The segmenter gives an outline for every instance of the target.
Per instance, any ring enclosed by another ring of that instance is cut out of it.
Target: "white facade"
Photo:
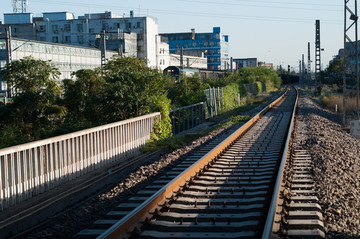
[[[71,74],[76,71],[82,69],[94,69],[101,66],[101,51],[97,49],[49,43],[19,39],[11,39],[11,50],[12,48],[11,56],[12,60],[19,60],[26,56],[31,56],[34,58],[47,61],[50,60],[59,70],[61,74],[59,80],[72,78]],[[7,54],[5,39],[0,39],[0,65],[1,67],[5,66]],[[107,55],[106,58],[110,59],[112,55],[117,55],[117,52],[111,51],[107,51]],[[0,91],[6,90],[6,85],[2,81]]]
[[[162,40],[161,36],[156,36],[157,52],[156,50],[157,61],[156,59],[157,65],[157,70],[158,68],[161,72],[170,65],[170,59],[169,48],[169,44],[166,42],[162,41]]]
[[[98,47],[100,35],[104,30],[107,40],[120,40],[122,33],[135,33],[137,36],[135,42],[137,45],[136,54],[133,53],[134,49],[125,49],[125,53],[130,53],[127,55],[136,55],[140,58],[146,59],[149,67],[156,68],[157,64],[156,37],[158,34],[158,25],[155,18],[147,17],[134,17],[133,11],[129,17],[118,16],[110,12],[90,14],[85,14],[84,16],[80,16],[76,19],[72,13],[64,12],[52,12],[48,13],[43,13],[43,17],[34,17],[33,20],[35,27],[36,40],[57,43],[68,44],[86,47]],[[120,44],[110,44],[108,49],[117,51],[121,49]],[[17,26],[5,23],[6,24],[0,25],[0,32],[5,32],[5,28],[9,25],[13,28]],[[28,39],[27,35],[17,31],[16,36],[20,38]],[[133,41],[133,39],[129,39],[121,38],[125,41]],[[122,47],[134,44],[128,44],[124,43]],[[117,35],[119,39],[112,39]]]
[[[201,57],[184,55],[183,58],[183,62],[184,68],[207,69],[207,58],[205,57]],[[180,67],[180,60],[181,56],[177,54],[170,54],[170,62],[169,66],[176,66]]]

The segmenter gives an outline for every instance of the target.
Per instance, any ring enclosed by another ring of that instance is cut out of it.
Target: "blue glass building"
[[[180,54],[182,47],[185,55],[190,55],[199,56],[204,55],[207,57],[208,65],[208,70],[228,70],[230,57],[229,56],[229,39],[228,35],[222,34],[220,27],[214,27],[213,32],[207,33],[195,33],[195,29],[191,29],[191,32],[183,33],[165,33],[160,35],[167,38],[169,43],[170,53],[176,54]]]

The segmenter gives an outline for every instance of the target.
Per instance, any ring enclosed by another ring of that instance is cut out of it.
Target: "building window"
[[[56,33],[58,32],[58,25],[56,24],[54,25],[52,25],[52,31]]]
[[[103,30],[107,31],[108,29],[108,23],[102,23],[102,30]]]
[[[54,43],[58,43],[58,36],[53,36],[52,39],[53,44]],[[45,37],[45,39],[46,39],[46,38]]]
[[[143,40],[143,35],[141,34],[137,34],[137,40]]]
[[[204,46],[207,47],[208,46],[208,42],[204,42]]]
[[[136,28],[137,27],[138,28],[142,28],[142,22],[137,22]]]
[[[89,33],[94,33],[94,28],[89,28]]]
[[[40,37],[40,41],[46,41],[46,37]]]
[[[128,27],[130,30],[131,26],[131,22],[128,22]]]
[[[194,41],[192,44],[194,48],[196,47],[197,43]]]
[[[39,27],[39,31],[45,31],[46,29],[45,25],[40,25]]]
[[[65,36],[65,43],[70,43],[71,41],[71,36]]]
[[[64,31],[70,31],[71,29],[71,25],[69,24],[65,24],[64,27]]]
[[[77,36],[77,40],[79,44],[83,44],[84,43],[84,39],[82,35],[81,36]]]
[[[79,32],[83,32],[83,24],[77,24],[77,31]]]

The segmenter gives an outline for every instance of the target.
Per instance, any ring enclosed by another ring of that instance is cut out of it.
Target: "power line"
[[[317,12],[322,11],[339,12],[339,10],[332,9],[316,8],[318,9],[310,8],[292,7],[275,6],[263,5],[250,5],[238,3],[228,3],[220,2],[203,1],[197,0],[199,1],[189,0],[179,0],[177,1],[196,3],[207,4],[224,5],[250,7],[267,8],[286,9],[298,10],[302,10],[317,11]],[[271,5],[271,2],[258,2],[261,3],[270,3]]]
[[[271,17],[259,16],[255,16],[235,14],[230,14],[226,13],[226,14],[206,12],[181,11],[177,11],[165,9],[146,9],[150,12],[154,14],[172,15],[191,16],[197,17],[220,18],[225,19],[244,20],[267,21],[285,22],[304,23],[313,23],[314,19],[299,18]],[[96,4],[67,2],[65,1],[54,1],[50,2],[43,0],[33,0],[33,2],[46,2],[47,4],[51,4],[71,6],[79,6],[84,7],[84,6],[88,7],[90,6],[100,8],[108,8],[120,10],[126,10],[133,9],[133,7],[122,7],[107,5],[100,5]],[[337,20],[327,20],[323,19],[321,22],[331,24],[342,24],[342,22]]]

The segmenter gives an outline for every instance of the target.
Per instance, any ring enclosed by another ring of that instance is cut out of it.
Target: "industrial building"
[[[149,17],[135,17],[132,10],[129,17],[119,16],[107,11],[104,13],[98,13],[86,14],[77,18],[72,13],[66,12],[53,12],[43,13],[43,17],[35,17],[30,13],[14,13],[4,14],[4,23],[0,25],[0,35],[4,36],[11,26],[11,36],[19,38],[56,43],[67,44],[85,47],[92,47],[101,48],[101,38],[104,37],[106,42],[106,49],[118,51],[121,55],[138,57],[146,60],[149,67],[157,67],[156,37],[158,34],[158,25],[156,19]]]
[[[229,39],[228,35],[224,35],[221,31],[220,27],[214,27],[213,32],[205,33],[196,33],[194,28],[191,32],[181,33],[161,33],[160,35],[168,39],[170,53],[175,54],[182,55],[180,54],[186,55],[201,56],[205,54],[207,61],[207,68],[211,70],[230,70],[229,43]]]
[[[93,48],[66,45],[62,44],[50,43],[31,40],[23,39],[16,39],[12,38],[9,42],[11,47],[7,47],[6,38],[0,39],[0,68],[4,67],[6,63],[11,60],[19,60],[26,56],[31,56],[36,59],[40,59],[46,61],[50,60],[59,70],[61,74],[59,80],[72,78],[71,73],[81,69],[94,69],[101,66],[101,51],[97,49]],[[0,92],[5,93],[7,89],[6,83],[2,81],[0,85]],[[106,58],[119,54],[114,51],[106,51]]]
[[[258,62],[257,58],[234,58],[233,61],[234,62],[236,63],[236,68],[239,69],[246,67],[256,67],[258,66]]]

